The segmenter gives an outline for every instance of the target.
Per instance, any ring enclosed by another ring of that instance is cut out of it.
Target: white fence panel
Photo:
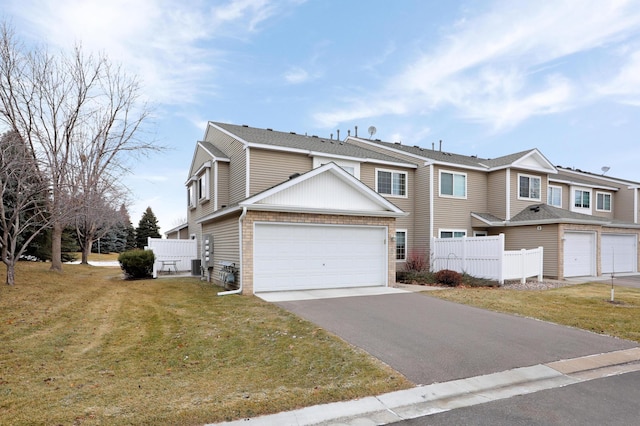
[[[443,269],[453,270],[462,273],[466,273],[475,277],[497,280],[501,284],[510,279],[520,279],[523,283],[527,277],[536,276],[542,281],[543,269],[543,247],[531,250],[504,251],[504,233],[497,236],[484,237],[435,239],[432,240],[432,271],[436,272]]]
[[[537,276],[538,280],[542,280],[543,272],[543,247],[538,247],[537,249],[527,250],[523,249],[518,251],[504,251],[503,275],[503,279],[507,280],[514,279],[519,279],[524,283],[527,277]]]
[[[432,245],[433,249],[432,266],[432,271],[438,271],[442,269],[448,269],[482,278],[486,278],[499,280],[502,267],[502,255],[504,244],[504,234],[498,236],[484,237],[469,237],[438,239],[434,239]]]
[[[157,278],[157,274],[163,267],[163,262],[165,262],[164,267],[165,270],[170,267],[173,271],[174,265],[169,266],[169,262],[174,263],[177,271],[191,271],[191,260],[198,258],[197,249],[197,242],[195,239],[191,240],[166,239],[154,238],[148,238],[148,249],[153,250],[156,260],[154,264],[153,276]]]

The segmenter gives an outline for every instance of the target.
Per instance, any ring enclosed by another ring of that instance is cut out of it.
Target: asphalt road
[[[549,426],[553,425],[574,426],[593,425],[624,426],[638,424],[640,417],[640,371],[590,381],[564,387],[542,391],[535,393],[463,408],[401,422],[394,423],[394,426],[416,426],[429,425],[438,426],[453,425],[457,426],[472,425],[513,426]]]
[[[497,313],[437,299],[423,294],[408,293],[372,296],[281,302],[277,304],[330,331],[386,363],[415,383],[424,385],[497,372],[510,369],[634,347],[636,343],[599,335],[585,331],[531,319]]]

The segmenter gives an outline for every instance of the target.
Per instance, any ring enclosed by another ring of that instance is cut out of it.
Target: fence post
[[[520,266],[521,280],[521,284],[525,284],[526,282],[526,258],[527,250],[525,249],[521,249],[520,258],[521,259]]]
[[[463,273],[467,270],[466,266],[467,252],[467,247],[468,241],[466,236],[464,236],[462,242],[462,263],[461,268]]]
[[[540,283],[543,279],[543,248],[541,245],[539,248],[538,246],[539,252],[539,257],[540,261],[539,262],[539,267],[538,280]]]
[[[504,244],[504,237],[505,237],[503,233],[500,233],[499,236],[500,254],[498,264],[499,262],[498,275],[498,281],[500,285],[504,285],[504,259],[505,255]]]

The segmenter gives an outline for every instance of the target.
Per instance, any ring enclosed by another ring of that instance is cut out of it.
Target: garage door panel
[[[386,285],[387,275],[386,227],[282,224],[256,224],[254,238],[254,292],[300,289],[349,287]]]
[[[595,234],[583,232],[565,232],[564,237],[564,276],[566,277],[595,275]]]
[[[637,272],[637,236],[634,234],[602,234],[601,241],[601,263],[602,273],[616,273]]]

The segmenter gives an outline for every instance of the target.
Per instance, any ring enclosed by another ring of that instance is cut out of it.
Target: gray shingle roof
[[[612,221],[606,218],[578,213],[544,204],[536,204],[526,208],[512,218],[510,222],[524,222],[547,221],[559,221],[557,222],[568,221],[574,222],[578,221],[591,222],[589,223],[598,222],[604,224],[610,223]]]
[[[228,156],[209,142],[205,141],[200,141],[199,143],[204,147],[212,154],[216,157],[219,158],[223,158],[228,159]]]
[[[261,129],[245,126],[214,122],[211,123],[237,136],[246,142],[267,145],[296,149],[300,149],[340,156],[377,160],[396,163],[407,163],[393,157],[335,139],[325,138],[271,130],[272,129]]]
[[[533,149],[523,151],[492,159],[478,157],[476,156],[469,156],[415,146],[405,145],[377,140],[359,138],[385,147],[399,150],[431,160],[473,167],[485,168],[491,168],[509,165],[533,151]]]

